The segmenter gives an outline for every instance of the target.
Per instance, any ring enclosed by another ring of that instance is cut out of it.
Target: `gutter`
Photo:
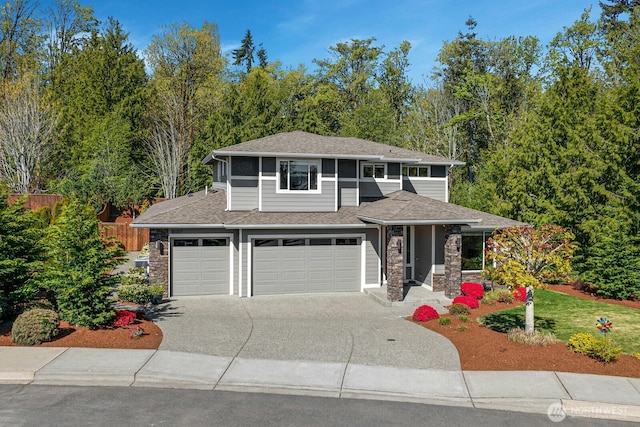
[[[475,224],[480,223],[483,219],[470,219],[442,220],[385,220],[357,215],[357,217],[363,221],[369,222],[382,225],[462,225]]]

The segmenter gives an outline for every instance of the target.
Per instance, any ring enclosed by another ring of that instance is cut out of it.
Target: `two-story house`
[[[150,228],[150,275],[154,283],[167,283],[169,295],[229,294],[247,298],[256,295],[359,291],[387,285],[389,300],[401,300],[403,284],[415,284],[457,295],[462,279],[477,278],[484,265],[483,252],[485,240],[494,229],[521,223],[449,203],[448,170],[461,162],[357,138],[322,136],[299,131],[279,134],[215,150],[202,161],[213,168],[213,186],[207,190],[184,196],[152,206],[135,220],[131,226]]]

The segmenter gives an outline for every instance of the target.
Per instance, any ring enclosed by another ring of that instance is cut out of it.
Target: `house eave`
[[[131,223],[129,227],[136,228],[163,229],[167,229],[182,228],[180,229],[189,228],[199,229],[204,228],[223,228],[226,226],[223,224],[191,224],[187,223],[185,224],[171,223],[159,224]]]
[[[387,226],[396,225],[464,225],[480,223],[483,219],[467,219],[445,220],[407,220],[397,219],[387,220],[362,216],[358,215],[359,220]]]
[[[364,228],[368,228],[369,226],[363,223],[364,224],[245,224],[230,224],[225,226],[226,229],[266,229],[273,230],[296,229],[341,229]]]

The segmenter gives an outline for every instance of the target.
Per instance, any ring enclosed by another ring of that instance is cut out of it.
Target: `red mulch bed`
[[[435,320],[421,323],[417,323],[448,338],[457,348],[463,370],[539,370],[596,374],[640,378],[640,360],[628,355],[621,355],[616,361],[609,363],[602,363],[581,354],[571,352],[563,342],[546,347],[529,346],[508,341],[506,335],[489,329],[478,324],[477,317],[496,311],[523,304],[521,301],[508,305],[499,303],[493,306],[481,304],[479,308],[472,310],[466,323],[459,320],[454,316],[450,316],[452,320],[450,325],[442,326]],[[587,299],[597,300],[608,303],[622,305],[640,310],[640,301],[622,301],[599,298],[573,289],[567,285],[549,286],[552,290]],[[456,329],[460,325],[464,325],[468,328],[463,331]]]
[[[60,333],[56,339],[50,342],[43,343],[36,347],[78,347],[101,348],[142,349],[157,349],[162,341],[163,337],[162,332],[156,324],[139,316],[132,324],[122,328],[105,328],[93,330],[85,327],[73,326],[65,321],[60,322]],[[10,322],[5,322],[0,327],[0,346],[15,346],[16,344],[12,342]],[[145,331],[140,337],[130,338],[130,331],[139,326]]]

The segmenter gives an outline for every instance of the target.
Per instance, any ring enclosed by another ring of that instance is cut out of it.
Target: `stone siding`
[[[150,232],[149,257],[149,268],[150,284],[166,284],[165,295],[168,295],[169,290],[168,287],[168,273],[169,251],[168,230],[164,229],[151,229]]]
[[[402,250],[403,230],[402,226],[387,226],[387,233],[386,267],[387,273],[387,299],[392,302],[402,301],[404,296],[403,289],[403,272],[404,260]]]

